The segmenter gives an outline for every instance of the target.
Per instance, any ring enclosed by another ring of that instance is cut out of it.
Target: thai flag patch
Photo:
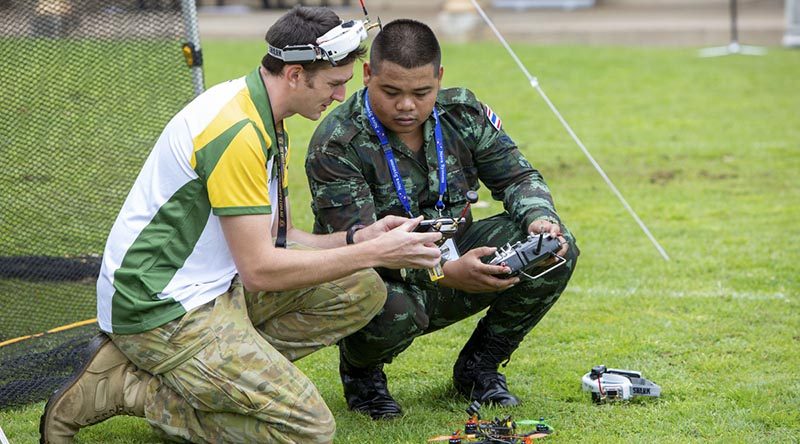
[[[502,126],[502,122],[498,115],[494,113],[494,112],[488,105],[484,105],[487,118],[494,128],[495,127],[499,132]]]

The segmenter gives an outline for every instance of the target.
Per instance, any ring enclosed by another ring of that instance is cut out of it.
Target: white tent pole
[[[531,86],[538,92],[591,163],[609,187],[640,227],[663,258],[665,260],[669,262],[670,258],[664,249],[655,238],[647,227],[628,203],[620,192],[600,166],[595,160],[588,150],[541,88],[537,79],[532,76],[487,15],[486,14],[476,0],[470,0],[480,15],[497,37],[526,76]]]

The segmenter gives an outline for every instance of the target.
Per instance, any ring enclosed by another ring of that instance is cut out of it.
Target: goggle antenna
[[[370,23],[370,21],[364,0],[359,0],[361,7],[366,19],[365,22],[365,29],[368,31],[377,27],[379,31],[382,30],[382,24],[380,18],[381,17],[377,17],[377,21],[374,23]]]

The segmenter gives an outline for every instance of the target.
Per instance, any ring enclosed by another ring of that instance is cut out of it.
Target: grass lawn
[[[444,46],[445,86],[468,86],[502,117],[505,129],[549,182],[560,214],[577,238],[583,254],[571,283],[559,302],[525,340],[505,370],[511,388],[525,403],[516,409],[483,409],[484,417],[512,414],[519,419],[544,417],[556,430],[549,442],[800,442],[800,280],[798,276],[800,225],[800,52],[774,48],[764,57],[697,58],[694,49],[653,49],[515,46],[518,54],[591,152],[672,257],[669,263],[662,259],[498,43]],[[347,411],[341,392],[335,349],[324,350],[297,363],[316,383],[338,421],[337,443],[395,442],[416,443],[460,428],[467,402],[456,396],[450,382],[452,363],[478,318],[472,318],[421,339],[387,368],[390,388],[407,413],[403,419],[378,423]],[[595,364],[639,370],[662,387],[662,398],[597,406],[580,389],[580,377]],[[204,45],[207,85],[247,73],[260,60],[264,47],[257,43],[208,41]],[[315,124],[293,117],[289,123],[293,138],[291,192],[296,225],[311,227],[308,190],[303,171],[304,148]],[[142,419],[117,418],[79,433],[77,442],[147,443],[157,440]],[[12,444],[36,442],[42,403],[0,413],[0,423]],[[478,218],[501,211],[494,201],[489,207],[476,209]],[[349,91],[360,86],[360,67]]]

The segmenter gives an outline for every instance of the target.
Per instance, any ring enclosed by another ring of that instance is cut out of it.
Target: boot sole
[[[477,401],[484,405],[507,407],[514,407],[523,404],[521,400],[508,390],[507,391],[516,401],[506,404],[490,399],[484,400],[474,396],[475,384],[469,385],[470,389],[466,390],[466,385],[457,383],[454,379],[454,386],[459,394],[470,401]]]
[[[39,428],[40,434],[40,444],[49,444],[45,440],[45,427],[50,407],[58,401],[64,393],[73,387],[83,373],[84,374],[99,351],[110,339],[105,333],[99,333],[92,338],[88,345],[88,349],[91,350],[90,354],[84,365],[77,371],[72,376],[63,386],[54,392],[48,399],[43,414],[40,419],[40,424]]]

